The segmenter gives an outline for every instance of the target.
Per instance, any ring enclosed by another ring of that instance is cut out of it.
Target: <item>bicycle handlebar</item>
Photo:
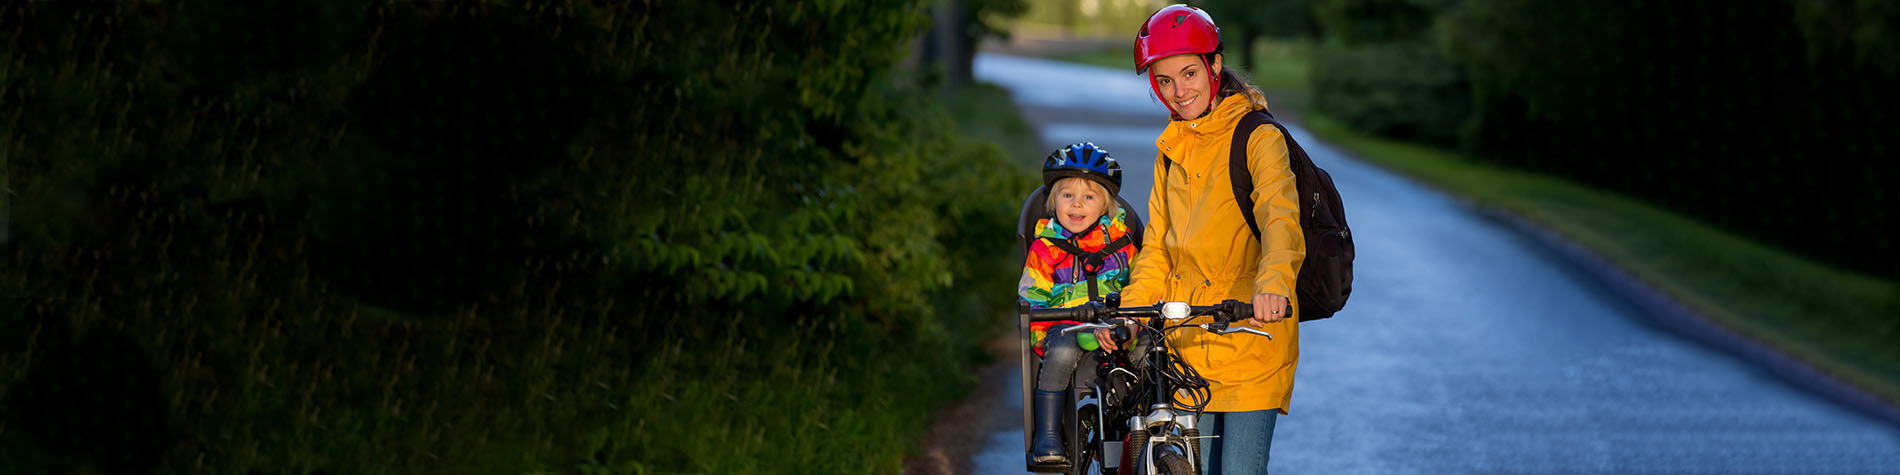
[[[1159,305],[1111,308],[1096,302],[1090,302],[1076,307],[1033,309],[1024,304],[1019,304],[1019,312],[1026,314],[1031,322],[1078,321],[1085,323],[1062,330],[1064,334],[1076,331],[1109,328],[1117,326],[1107,320],[1121,318],[1153,318],[1158,317],[1169,320],[1185,320],[1197,317],[1209,316],[1214,317],[1214,322],[1195,325],[1207,331],[1222,335],[1234,333],[1251,333],[1272,339],[1272,334],[1249,327],[1229,327],[1230,323],[1252,318],[1253,308],[1251,304],[1230,299],[1216,305],[1202,306],[1191,306],[1183,302],[1166,302]]]
[[[1105,320],[1116,318],[1147,318],[1160,317],[1170,320],[1179,320],[1205,316],[1215,317],[1216,323],[1227,323],[1252,318],[1252,304],[1230,299],[1219,304],[1204,306],[1190,306],[1183,302],[1166,302],[1159,305],[1110,308],[1094,301],[1076,307],[1031,309],[1025,304],[1018,310],[1028,315],[1031,322],[1078,321],[1089,323],[1101,323]]]

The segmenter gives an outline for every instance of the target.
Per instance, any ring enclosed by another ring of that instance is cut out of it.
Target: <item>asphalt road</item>
[[[1352,159],[1289,124],[1316,163],[1330,171],[1345,199],[1357,246],[1355,293],[1346,310],[1334,319],[1303,324],[1301,362],[1289,415],[1279,419],[1270,468],[1280,473],[1900,473],[1900,429],[1795,386],[1729,353],[1690,341],[1655,324],[1637,307],[1538,241],[1447,196]],[[1165,124],[1166,110],[1148,94],[1146,81],[1130,72],[985,53],[976,60],[977,77],[1012,90],[1049,149],[1071,142],[1092,141],[1111,150],[1127,172],[1122,195],[1143,212],[1152,177],[1153,139]],[[1022,473],[1021,428],[999,426],[970,465],[978,473]],[[1019,380],[993,396],[997,411],[1019,411]]]

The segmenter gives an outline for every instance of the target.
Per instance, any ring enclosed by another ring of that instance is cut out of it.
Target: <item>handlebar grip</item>
[[[1222,302],[1222,305],[1229,307],[1229,311],[1231,318],[1230,322],[1234,322],[1251,319],[1254,315],[1254,309],[1251,303],[1230,299]],[[1289,301],[1284,308],[1282,315],[1289,317],[1293,317],[1293,309]]]
[[[1019,305],[1019,311],[1027,315],[1030,322],[1077,321],[1092,322],[1097,320],[1098,316],[1104,313],[1101,304],[1092,302],[1084,305],[1065,308],[1030,308],[1025,304]]]
[[[1243,302],[1235,300],[1229,300],[1231,306],[1233,304],[1233,321],[1243,321],[1253,318],[1254,308],[1250,302]]]
[[[1228,312],[1231,316],[1230,322],[1234,322],[1251,319],[1254,315],[1254,309],[1251,303],[1230,299],[1222,302],[1222,305],[1228,307]],[[1290,301],[1284,308],[1282,314],[1289,318],[1293,318],[1293,309]]]

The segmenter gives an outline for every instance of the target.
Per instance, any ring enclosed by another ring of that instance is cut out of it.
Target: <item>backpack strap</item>
[[[1254,187],[1250,172],[1247,151],[1247,145],[1254,130],[1265,124],[1275,123],[1270,115],[1264,111],[1252,111],[1242,116],[1235,130],[1230,151],[1229,175],[1235,197],[1245,221],[1254,236],[1258,238],[1261,234],[1254,212],[1255,203],[1251,197]]]

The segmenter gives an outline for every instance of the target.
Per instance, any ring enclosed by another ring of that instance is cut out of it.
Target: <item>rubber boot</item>
[[[1032,446],[1031,451],[1034,461],[1039,464],[1068,464],[1067,454],[1062,442],[1061,426],[1062,414],[1059,409],[1066,403],[1066,391],[1044,391],[1039,389],[1035,391],[1032,399],[1034,426],[1032,432]]]

